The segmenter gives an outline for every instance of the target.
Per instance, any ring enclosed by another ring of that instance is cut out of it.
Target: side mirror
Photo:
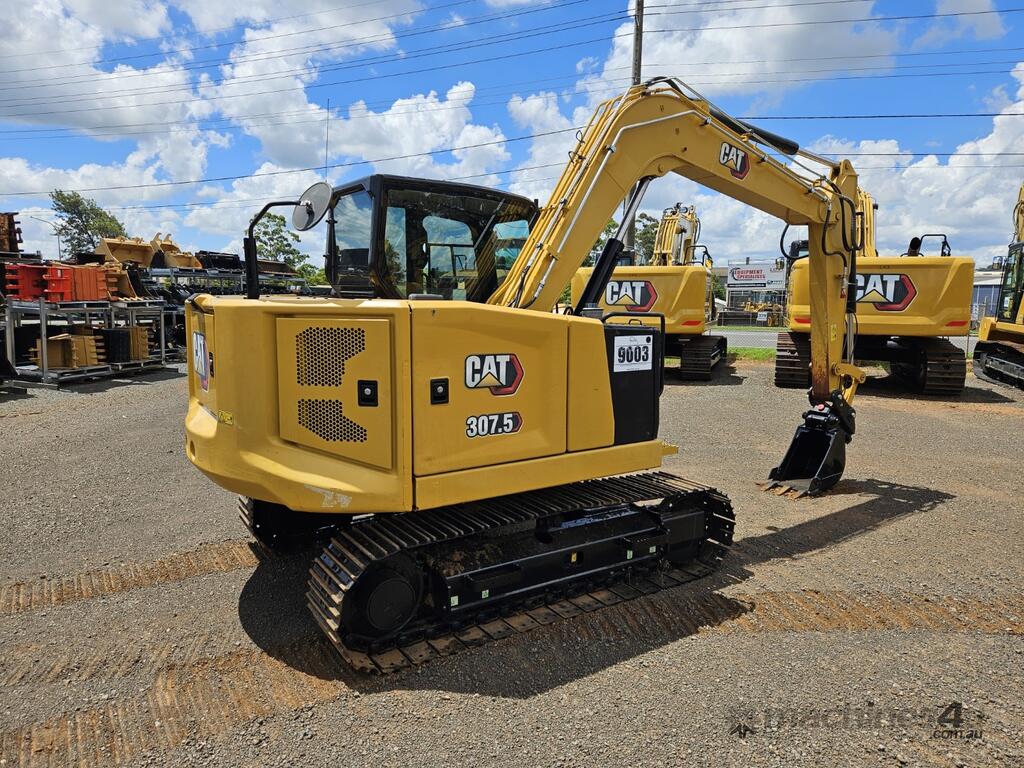
[[[293,210],[292,221],[293,228],[298,231],[305,231],[314,227],[322,220],[328,209],[333,193],[331,185],[325,182],[317,182],[307,189],[302,195]]]

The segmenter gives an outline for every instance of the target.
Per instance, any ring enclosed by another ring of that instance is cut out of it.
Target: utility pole
[[[644,0],[635,0],[632,74],[632,86],[641,84],[642,66],[643,17],[644,9]],[[628,249],[633,249],[635,245],[635,220],[634,215],[630,215],[624,237],[624,246]],[[631,191],[631,195],[637,190],[635,185]],[[624,215],[627,213],[624,201]]]

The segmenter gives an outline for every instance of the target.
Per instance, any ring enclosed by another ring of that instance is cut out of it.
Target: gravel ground
[[[669,385],[662,399],[662,435],[681,447],[668,468],[726,491],[737,510],[737,544],[722,571],[709,579],[604,609],[383,678],[359,676],[342,666],[320,639],[300,600],[308,553],[262,563],[249,552],[231,498],[190,467],[181,449],[186,386],[181,374],[148,377],[67,392],[33,391],[25,398],[0,400],[2,491],[6,511],[0,547],[0,765],[254,766],[933,765],[1024,765],[1024,594],[1021,589],[1024,537],[1019,462],[1024,395],[971,380],[961,401],[907,397],[887,378],[872,379],[858,398],[858,433],[849,450],[846,477],[832,495],[799,501],[762,492],[755,484],[781,457],[804,406],[803,394],[771,387],[771,364],[744,363],[724,369],[708,384]]]

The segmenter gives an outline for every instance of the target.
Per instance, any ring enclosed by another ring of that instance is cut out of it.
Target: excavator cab
[[[1012,323],[1018,322],[1024,291],[1024,242],[1018,242],[1011,245],[1003,267],[1003,272],[997,309],[997,320]]]
[[[497,289],[526,239],[537,208],[534,202],[519,196],[477,186],[378,174],[336,188],[328,214],[328,230],[325,265],[335,296],[346,298],[429,298],[483,302]]]

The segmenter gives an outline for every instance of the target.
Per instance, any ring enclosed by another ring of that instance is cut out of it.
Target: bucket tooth
[[[827,402],[817,404],[803,414],[804,422],[797,429],[793,439],[781,463],[769,472],[770,482],[766,484],[765,489],[785,488],[784,493],[791,491],[798,495],[817,495],[834,487],[842,477],[845,468],[846,446],[852,439],[855,429],[855,411],[844,399],[840,391],[835,391]]]

